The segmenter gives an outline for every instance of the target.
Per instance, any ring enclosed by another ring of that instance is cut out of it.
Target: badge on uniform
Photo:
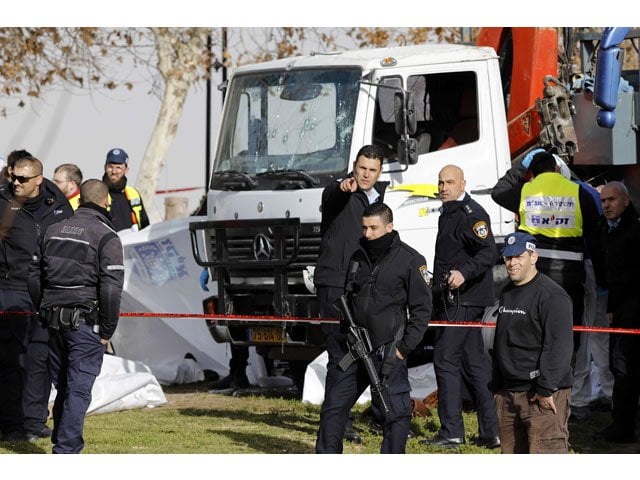
[[[489,231],[488,227],[485,221],[480,221],[476,223],[475,223],[473,227],[473,231],[476,236],[482,239],[486,239],[488,237]]]
[[[432,276],[430,272],[428,270],[427,265],[423,265],[419,267],[419,270],[425,282],[428,286],[431,286],[432,280]]]

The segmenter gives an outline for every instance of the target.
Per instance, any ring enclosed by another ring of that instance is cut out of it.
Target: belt
[[[583,261],[584,257],[583,253],[577,252],[558,250],[542,249],[538,248],[536,251],[540,257],[555,259],[577,261]]]

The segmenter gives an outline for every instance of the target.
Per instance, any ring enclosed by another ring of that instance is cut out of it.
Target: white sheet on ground
[[[148,367],[141,363],[110,355],[105,355],[101,371],[92,388],[92,398],[87,414],[109,413],[115,411],[157,406],[168,403],[159,383]],[[57,392],[52,386],[50,402],[55,399]]]
[[[302,401],[304,402],[318,405],[323,403],[324,395],[328,356],[326,350],[309,364],[305,373]],[[422,399],[437,389],[433,364],[429,363],[424,365],[413,367],[408,370],[412,398]],[[356,402],[359,404],[365,403],[371,400],[371,395],[370,388],[367,388]]]
[[[126,231],[119,232],[123,245],[125,260],[125,282],[121,305],[121,312],[188,313],[202,314],[204,299],[215,293],[215,284],[209,284],[210,292],[202,291],[199,280],[202,269],[193,258],[188,223],[207,219],[203,217],[191,217],[156,223],[138,232]],[[202,370],[210,369],[222,376],[228,375],[228,363],[231,355],[229,345],[215,342],[204,319],[160,317],[126,317],[121,317],[112,342],[116,355],[142,362],[148,366],[161,384],[168,385],[184,382],[185,378],[178,369],[184,368],[185,354],[190,353]],[[262,358],[251,347],[247,375],[251,383],[258,385],[286,382],[286,377],[268,377]]]

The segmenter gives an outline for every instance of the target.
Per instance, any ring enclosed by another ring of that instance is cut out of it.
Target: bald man
[[[630,200],[628,192],[624,184],[618,181],[609,183],[602,188],[600,194],[603,210],[594,238],[593,262],[598,284],[606,286],[609,292],[607,310],[607,314],[612,327],[628,328],[640,328],[640,275],[640,257],[637,253],[637,249],[640,244],[640,223],[637,212]],[[598,434],[611,442],[635,442],[636,413],[640,394],[640,336],[624,334],[610,334],[610,368],[614,378],[612,402],[613,423]]]
[[[459,321],[480,321],[486,307],[493,305],[495,300],[492,269],[498,257],[496,244],[491,229],[489,216],[484,209],[465,192],[466,183],[462,169],[454,165],[447,165],[439,172],[438,181],[439,196],[442,201],[435,250],[433,288],[433,318],[440,320]],[[438,412],[442,426],[434,438],[421,441],[427,444],[453,448],[466,442],[462,414],[462,391],[463,379],[476,403],[479,427],[479,433],[473,443],[490,448],[500,447],[494,399],[488,387],[491,367],[489,357],[485,352],[481,332],[476,328],[457,328],[445,327],[436,329],[434,348],[434,367],[438,389]]]

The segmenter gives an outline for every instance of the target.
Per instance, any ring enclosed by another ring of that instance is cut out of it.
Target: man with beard
[[[105,170],[103,180],[109,188],[109,195],[110,213],[113,225],[116,231],[132,228],[137,230],[142,229],[149,225],[149,220],[139,193],[135,188],[127,185],[128,161],[128,155],[122,148],[113,148],[107,154],[104,168]]]
[[[0,311],[12,313],[0,315],[0,429],[3,441],[32,440],[49,437],[52,431],[45,425],[48,414],[48,402],[51,385],[47,367],[48,351],[48,339],[47,330],[41,327],[36,316],[31,313],[35,311],[27,287],[27,268],[37,247],[37,239],[47,227],[71,216],[73,212],[69,203],[62,192],[49,180],[43,177],[43,164],[30,154],[17,160],[10,171],[9,182],[0,188]]]

